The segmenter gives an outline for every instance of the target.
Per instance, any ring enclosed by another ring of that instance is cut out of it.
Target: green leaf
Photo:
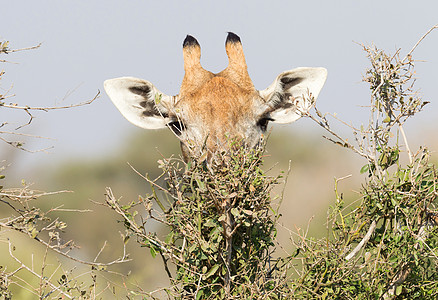
[[[237,208],[233,207],[231,210],[231,214],[236,217],[239,217],[240,216],[240,212]]]
[[[227,268],[224,266],[222,266],[221,271],[221,275],[223,275],[224,276],[227,272]]]
[[[202,290],[199,290],[196,296],[196,300],[203,299],[204,293],[205,292],[201,289]]]
[[[32,238],[36,238],[36,237],[38,234],[39,233],[37,229],[36,228],[32,228],[31,233]]]
[[[188,250],[190,254],[191,253],[196,249],[198,245],[195,243],[193,243],[189,248]]]
[[[166,236],[165,241],[168,244],[173,244],[174,240],[174,235],[176,234],[172,231]]]
[[[206,252],[208,252],[210,249],[210,245],[204,240],[200,240],[200,245],[202,250]]]
[[[160,104],[160,103],[162,99],[162,94],[157,93],[155,96],[155,102],[156,104]]]
[[[150,250],[151,255],[154,259],[155,258],[157,253],[154,247],[151,247]]]
[[[242,210],[246,215],[251,216],[255,213],[253,211],[245,209]],[[255,214],[256,216],[256,213]]]
[[[404,286],[401,285],[397,286],[395,293],[397,297],[398,296],[402,293],[403,287]]]
[[[198,179],[196,179],[196,181],[198,185],[199,191],[203,192],[206,191],[205,184],[204,182]]]
[[[363,166],[360,170],[360,174],[364,174],[365,172],[369,171],[369,165],[367,164]]]
[[[414,261],[416,266],[418,266],[418,263],[419,261],[417,252],[415,252],[413,253],[414,257]]]
[[[216,227],[217,223],[212,219],[208,219],[204,224],[204,226],[209,227]]]
[[[205,274],[205,278],[209,278],[211,276],[216,273],[216,272],[220,266],[221,265],[217,264],[215,265]]]

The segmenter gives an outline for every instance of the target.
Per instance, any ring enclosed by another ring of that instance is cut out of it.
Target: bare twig
[[[95,266],[101,267],[104,266],[108,266],[127,262],[131,260],[125,255],[122,257],[107,263],[91,262],[79,259],[72,256],[68,254],[63,252],[56,247],[45,241],[37,237],[33,237],[33,239],[37,241],[56,253],[70,260],[80,263],[84,265]],[[23,230],[10,225],[6,223],[0,222],[0,227],[2,227],[14,230],[23,233],[30,236],[30,233],[26,232]]]
[[[129,223],[136,235],[145,239],[162,251],[164,254],[168,255],[172,258],[182,263],[185,263],[179,257],[174,254],[172,250],[167,248],[159,241],[145,234],[137,225],[133,220],[128,217],[117,202],[112,192],[111,188],[107,187],[106,190],[106,197],[107,197],[106,201],[110,207],[116,211],[120,215],[124,218],[125,221]]]
[[[354,249],[354,250],[345,257],[345,261],[346,259],[347,261],[354,257],[366,244],[368,242],[375,230],[376,226],[377,225],[375,220],[373,220],[366,234],[360,242]]]
[[[49,285],[52,289],[57,291],[64,296],[69,299],[73,299],[73,297],[65,292],[58,286],[55,285],[44,277],[42,274],[39,274],[18,259],[13,253],[13,248],[12,244],[8,239],[9,249],[9,256],[15,260],[20,265],[22,269],[26,269],[26,270],[46,284]]]
[[[3,50],[3,53],[7,54],[17,52],[31,50],[39,48],[42,44],[42,43],[37,44],[39,45],[28,47],[16,49],[7,49]]]
[[[48,137],[41,136],[30,134],[21,133],[17,132],[4,131],[0,131],[0,134],[6,134],[22,136],[36,138],[42,139],[55,140],[55,139]]]
[[[407,138],[403,128],[402,124],[399,124],[399,129],[401,134],[403,138],[406,149],[409,159],[410,164],[414,163],[413,162],[413,156],[409,146]]]
[[[360,150],[355,147],[345,139],[343,138],[331,129],[328,125],[328,124],[317,119],[316,117],[309,113],[304,113],[303,115],[310,118],[322,127],[327,131],[333,136],[337,138],[340,141],[336,141],[330,138],[326,137],[325,138],[334,143],[340,146],[348,148],[352,150],[361,156],[367,159],[368,160],[372,160],[373,158],[368,154]]]
[[[161,191],[165,193],[172,198],[176,200],[177,200],[177,197],[176,197],[166,189],[155,183],[155,180],[153,181],[146,176],[143,175],[138,171],[128,162],[127,164],[131,167],[132,170],[142,178],[148,182],[152,186],[157,188]],[[164,208],[160,202],[160,207]]]
[[[26,111],[33,110],[46,111],[55,110],[66,109],[83,106],[88,105],[95,101],[100,95],[100,91],[99,89],[97,93],[92,99],[75,104],[66,105],[62,106],[42,107],[21,106],[20,106],[16,104],[0,104],[0,107],[4,107],[12,109],[24,110]]]
[[[411,56],[414,51],[423,40],[434,30],[438,28],[438,24],[428,30],[417,42],[414,46],[408,53],[404,59],[401,61],[405,62],[408,58],[409,60]]]

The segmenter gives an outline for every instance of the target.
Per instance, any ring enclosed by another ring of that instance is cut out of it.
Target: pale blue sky
[[[53,154],[21,154],[23,159],[34,162],[46,159],[58,160],[71,155],[95,155],[117,146],[125,137],[139,130],[124,119],[111,103],[103,90],[102,84],[105,79],[122,76],[134,76],[150,80],[162,91],[168,94],[177,94],[183,74],[181,46],[186,34],[194,35],[202,45],[202,66],[214,72],[222,70],[227,63],[224,45],[227,30],[239,35],[243,43],[250,74],[256,87],[261,90],[268,86],[280,72],[299,66],[322,66],[328,69],[329,77],[319,97],[319,108],[323,111],[336,112],[345,120],[366,121],[366,112],[357,107],[369,102],[368,86],[360,81],[367,63],[364,53],[355,42],[370,44],[392,51],[401,48],[405,54],[429,28],[438,23],[438,1],[193,1],[40,1],[0,0],[0,39],[10,41],[12,48],[28,47],[42,42],[41,49],[1,57],[20,64],[1,64],[0,68],[6,71],[0,84],[2,92],[11,89],[16,96],[9,101],[31,106],[53,106],[69,95],[61,104],[75,103],[90,99],[101,89],[102,95],[93,105],[71,110],[35,114],[33,125],[23,131],[53,138],[57,141],[28,140],[28,147],[34,149],[54,144]],[[426,112],[415,121],[415,130],[438,127],[437,77],[438,57],[438,29],[415,51],[414,58],[428,61],[417,65],[418,86],[432,103]],[[300,120],[289,127],[293,130],[312,130],[314,123]],[[0,121],[17,122],[23,119],[3,109],[0,113]],[[5,145],[0,144],[0,153],[6,151]]]

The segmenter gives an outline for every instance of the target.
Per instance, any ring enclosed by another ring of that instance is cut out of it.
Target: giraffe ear
[[[131,77],[121,77],[119,78],[111,79],[104,81],[104,89],[114,104],[125,118],[133,124],[140,127],[148,129],[154,129],[165,128],[169,121],[169,112],[172,106],[172,97],[162,93],[151,83],[145,80]]]
[[[265,101],[269,108],[265,113],[273,122],[280,123],[290,123],[300,118],[303,112],[307,112],[311,107],[318,96],[326,80],[327,72],[325,68],[307,68],[301,67],[281,73],[267,89],[260,91],[260,95]]]

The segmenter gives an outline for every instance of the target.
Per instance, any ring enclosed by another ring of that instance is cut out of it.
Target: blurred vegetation
[[[82,213],[51,211],[52,218],[60,218],[69,226],[63,230],[62,236],[66,240],[74,240],[81,249],[73,249],[71,253],[76,254],[85,259],[93,259],[104,243],[108,245],[99,257],[104,261],[113,260],[121,250],[120,237],[121,228],[116,215],[105,208],[92,202],[100,202],[104,197],[105,187],[110,186],[116,195],[123,195],[122,200],[124,204],[137,200],[139,195],[143,196],[150,191],[149,185],[129,167],[128,162],[143,174],[148,173],[152,179],[162,173],[156,162],[164,157],[179,156],[179,143],[172,134],[165,131],[146,131],[130,137],[118,148],[90,161],[85,161],[81,158],[69,160],[52,168],[45,166],[32,172],[38,174],[39,188],[47,191],[67,190],[75,192],[41,197],[36,204],[43,210],[49,210],[55,206],[62,205],[66,208],[92,210]],[[327,143],[321,145],[321,140],[316,133],[293,133],[290,126],[277,126],[269,137],[265,160],[265,169],[272,169],[270,173],[274,174],[280,170],[287,171],[290,159],[292,163],[292,169],[285,193],[286,199],[279,211],[285,216],[280,220],[286,228],[307,226],[308,220],[317,213],[313,232],[323,235],[320,226],[325,220],[325,208],[332,198],[333,190],[333,174],[346,175],[350,165],[358,165],[351,155],[346,155],[346,151],[339,152]],[[166,286],[169,282],[159,260],[151,257],[148,251],[130,242],[126,246],[132,260],[120,265],[112,266],[112,270],[129,275],[129,282],[141,282],[143,290],[153,290],[159,287]],[[27,239],[14,236],[12,240],[17,247],[17,252],[25,259],[29,254],[25,249],[32,248],[36,257],[44,252],[44,248],[36,245]],[[289,238],[289,232],[280,228],[277,237],[285,243]],[[12,285],[12,290],[15,295],[19,293],[26,299],[21,288]],[[11,210],[4,209],[1,217],[11,215]],[[357,171],[356,179],[349,182],[358,182],[360,177]],[[162,230],[156,227],[152,229],[165,234]],[[342,165],[336,163],[342,159],[346,163]],[[318,184],[319,188],[315,189],[312,182]],[[2,257],[9,257],[4,251]],[[8,186],[12,186],[12,182],[8,181]],[[11,266],[11,262],[2,264]],[[281,187],[275,190],[281,192]],[[85,271],[91,271],[86,266]],[[25,176],[32,178],[29,173]],[[77,267],[84,272],[83,268]]]

